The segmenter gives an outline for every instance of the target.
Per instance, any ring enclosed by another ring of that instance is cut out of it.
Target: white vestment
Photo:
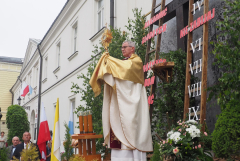
[[[134,156],[134,154],[140,155],[146,157],[146,153],[141,152],[149,152],[153,151],[152,141],[149,112],[146,90],[142,84],[116,78],[115,78],[110,74],[104,74],[104,95],[102,116],[103,126],[104,141],[109,147],[110,143],[110,127],[113,132],[122,145],[121,147],[122,153],[128,156]],[[114,156],[118,156],[115,149],[114,153],[113,151]],[[131,150],[131,154],[128,152],[123,152]],[[143,161],[141,159],[135,161]]]

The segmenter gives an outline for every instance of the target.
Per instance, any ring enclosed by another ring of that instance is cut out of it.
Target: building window
[[[29,76],[29,85],[32,86],[32,73],[30,73]]]
[[[98,13],[97,11],[98,17],[98,30],[99,30],[103,27],[104,15],[104,5],[103,0],[99,0],[98,3]]]
[[[44,78],[47,78],[47,70],[48,62],[48,58],[47,56],[44,60]]]
[[[70,112],[72,107],[73,124],[74,130],[73,128],[74,132],[75,133],[79,132],[79,129],[75,127],[77,127],[77,125],[75,121],[78,120],[77,117],[78,116],[74,113],[75,109],[75,99],[71,99],[70,102]]]
[[[56,101],[53,105],[53,112],[54,116],[55,116],[56,108]],[[54,117],[53,118],[53,124],[52,129],[54,129],[54,121],[55,117]]]
[[[60,43],[60,41],[57,45],[57,51],[56,55],[57,59],[55,60],[57,60],[57,64],[56,64],[58,68],[60,65],[60,45],[61,47]]]
[[[36,133],[37,135],[37,123],[35,123],[34,126],[34,140],[38,139],[37,138]]]
[[[35,80],[36,78],[35,82],[35,86],[37,86],[38,78],[38,67],[36,67],[36,71]]]
[[[74,54],[77,50],[77,46],[76,48],[77,44],[77,25],[74,29],[74,33],[73,42],[73,48]]]

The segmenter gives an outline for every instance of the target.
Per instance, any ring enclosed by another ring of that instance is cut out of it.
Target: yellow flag
[[[54,124],[53,135],[52,142],[51,157],[51,161],[61,161],[60,150],[60,133],[59,118],[59,98],[57,98],[56,108],[55,115]]]

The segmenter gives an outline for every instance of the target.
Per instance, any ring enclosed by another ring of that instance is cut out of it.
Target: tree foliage
[[[9,129],[8,134],[7,142],[9,146],[10,145],[12,144],[12,139],[14,136],[18,136],[22,142],[22,137],[24,132],[29,131],[29,122],[27,116],[27,114],[24,108],[18,105],[12,105],[8,107],[6,117],[7,128]]]
[[[239,20],[240,14],[240,0],[225,0],[225,10],[223,14],[224,17],[221,21],[217,22],[217,28],[220,32],[217,36],[217,42],[210,42],[214,46],[213,52],[215,59],[214,65],[221,71],[221,75],[216,84],[208,88],[210,94],[208,100],[211,100],[214,96],[217,100],[217,103],[220,105],[222,112],[218,117],[212,136],[212,147],[215,153],[219,157],[223,157],[227,158],[232,154],[239,153],[240,147],[240,139],[239,141],[240,132],[239,130],[240,124],[239,120],[240,112],[239,108],[240,104],[240,24]]]
[[[7,147],[2,147],[4,148],[0,149],[0,160],[3,161],[7,161],[10,159],[8,157],[10,156],[8,156],[10,152],[9,149],[5,148]]]
[[[92,110],[93,114],[92,113],[93,121],[93,129],[95,133],[99,134],[103,134],[102,125],[102,114],[103,94],[103,90],[98,97],[94,97],[94,94],[90,85],[89,81],[96,65],[100,57],[99,53],[103,53],[104,50],[101,43],[97,44],[99,45],[94,46],[92,61],[88,68],[87,74],[82,74],[77,77],[83,80],[82,86],[86,88],[81,89],[77,83],[73,83],[71,88],[72,92],[81,94],[81,101],[85,103],[85,105],[80,105],[76,110],[76,114],[80,111]],[[110,56],[120,59],[124,59],[120,48],[122,45],[123,41],[128,40],[132,38],[132,41],[135,41],[136,45],[136,52],[143,60],[146,50],[146,46],[141,44],[142,37],[148,32],[144,28],[143,30],[145,20],[141,14],[141,10],[135,9],[133,11],[135,18],[134,20],[129,19],[126,27],[129,31],[128,32],[118,29],[110,28],[113,36],[112,42],[109,47]],[[96,150],[104,154],[106,149],[103,145],[102,147],[103,138],[98,140],[96,146]]]
[[[223,14],[225,18],[221,21],[217,22],[217,29],[220,30],[220,34],[217,37],[217,42],[211,42],[214,47],[213,53],[215,57],[216,61],[214,65],[218,67],[222,73],[221,77],[218,80],[217,84],[207,89],[211,92],[208,100],[211,100],[214,96],[218,101],[219,106],[220,104],[221,110],[225,109],[228,102],[232,100],[240,100],[240,38],[240,24],[239,20],[240,14],[239,10],[240,8],[240,0],[228,1],[226,0],[225,12]]]
[[[72,141],[71,136],[69,132],[70,132],[70,128],[68,126],[66,122],[64,122],[65,132],[65,137],[64,148],[65,152],[63,153],[61,157],[63,161],[64,160],[69,161],[70,159],[73,155],[73,147],[71,145]]]
[[[20,151],[21,158],[20,156],[21,160],[22,161],[40,161],[39,157],[39,153],[37,147],[33,144],[27,144],[26,149],[23,149],[21,153]],[[17,159],[14,155],[13,157],[13,161],[19,161],[19,159]]]

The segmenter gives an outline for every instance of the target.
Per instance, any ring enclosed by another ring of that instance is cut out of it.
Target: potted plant
[[[167,133],[167,139],[162,141],[159,143],[160,151],[160,155],[165,157],[163,158],[167,159],[165,158],[171,158],[171,160],[180,161],[194,161],[196,160],[213,161],[211,154],[208,150],[209,150],[205,145],[204,147],[204,142],[210,139],[210,138],[206,132],[203,133],[199,130],[201,129],[201,125],[199,125],[197,121],[191,120],[185,122],[181,120],[177,122],[177,126]]]

